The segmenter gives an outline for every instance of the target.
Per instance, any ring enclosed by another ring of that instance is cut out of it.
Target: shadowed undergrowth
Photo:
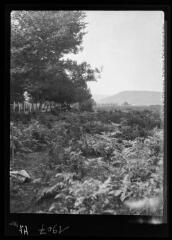
[[[11,177],[10,186],[10,206],[11,212],[16,213],[26,212],[35,213],[94,214],[115,214],[162,215],[162,185],[163,181],[162,176],[162,164],[163,156],[162,152],[163,140],[162,130],[154,126],[150,129],[144,128],[144,124],[141,124],[141,134],[144,132],[143,136],[137,132],[138,136],[133,139],[133,134],[131,131],[124,137],[126,133],[126,127],[132,129],[130,124],[122,121],[117,123],[107,119],[101,118],[99,113],[62,113],[58,118],[54,118],[50,115],[45,117],[43,115],[24,124],[21,122],[14,122],[11,126],[11,151],[13,151],[13,157],[11,154],[11,169],[16,170],[25,169],[31,177],[31,181],[26,183],[20,183],[16,182]]]

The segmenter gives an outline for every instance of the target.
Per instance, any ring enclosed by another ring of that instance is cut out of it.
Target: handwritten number
[[[45,227],[43,223],[41,229],[38,229],[38,230],[40,234],[40,235],[47,234],[47,232],[55,234],[60,234],[69,228],[70,227],[66,227],[62,228],[62,226],[60,226],[58,227],[56,223],[54,226]],[[19,225],[19,231],[21,235],[29,235],[28,230],[28,229],[27,225]],[[11,224],[10,222],[10,225],[14,225],[13,221]],[[16,223],[15,226],[17,225]]]
[[[54,226],[45,227],[43,223],[41,229],[38,229],[38,230],[40,234],[40,235],[47,234],[47,232],[54,234],[60,234],[69,228],[69,226],[62,228],[62,226],[59,226],[58,228],[57,224],[53,225]],[[19,225],[19,231],[21,235],[29,235],[28,229],[27,225]],[[9,225],[13,226],[18,227],[18,224],[15,222],[11,222]]]
[[[64,231],[70,227],[66,227],[62,229],[60,225],[59,228],[59,234],[60,234]]]
[[[48,232],[51,232],[53,228],[50,226],[49,228],[48,226],[48,230],[47,228]]]
[[[56,228],[57,227],[57,223],[55,226],[54,224],[53,230],[53,234],[56,234],[58,232]]]
[[[40,236],[42,234],[46,234],[45,229],[43,224],[42,223],[42,228],[37,231],[40,231]]]

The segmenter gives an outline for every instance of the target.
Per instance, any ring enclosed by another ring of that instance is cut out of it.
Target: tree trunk
[[[13,145],[14,141],[14,137],[12,136],[14,136],[13,125],[11,129],[12,141],[12,164],[14,164],[14,146]]]
[[[13,110],[15,113],[15,101],[13,104]]]
[[[20,103],[18,103],[19,112],[20,114]]]
[[[42,112],[42,102],[40,102],[39,109],[40,112]]]

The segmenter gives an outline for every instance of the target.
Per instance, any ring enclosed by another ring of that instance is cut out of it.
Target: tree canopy
[[[87,86],[87,82],[96,80],[96,73],[100,73],[98,69],[92,69],[88,63],[84,62],[80,64],[74,61],[68,59],[64,61],[63,56],[66,54],[73,53],[75,54],[82,50],[81,42],[85,33],[85,13],[82,11],[13,11],[11,14],[11,95],[11,102],[15,101],[19,101],[23,99],[23,94],[26,90],[34,102],[35,101],[53,101],[62,103],[67,102],[69,103],[86,100],[90,98],[91,94]]]

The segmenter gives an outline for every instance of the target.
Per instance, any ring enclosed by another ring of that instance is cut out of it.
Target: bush
[[[93,108],[94,104],[95,104],[93,99],[90,99],[86,100],[80,103],[80,111],[84,111],[93,112]]]
[[[101,121],[105,123],[109,122],[110,121],[114,123],[120,123],[122,118],[123,116],[124,118],[125,113],[119,110],[104,111],[100,110],[99,110],[97,114],[97,118]]]
[[[32,120],[29,124],[23,124],[20,122],[17,123],[11,122],[10,129],[10,142],[11,150],[13,147],[15,153],[16,152],[30,152],[31,150],[35,150],[44,147],[44,149],[46,145],[48,145],[51,138],[50,132],[46,126],[41,124],[36,120]]]
[[[15,122],[23,122],[21,123],[26,124],[30,122],[30,121],[33,116],[33,114],[31,113],[26,113],[28,114],[21,112],[11,112],[10,115],[10,121]]]
[[[122,122],[123,125],[131,126],[135,126],[137,125],[141,128],[143,129],[150,130],[156,127],[160,128],[161,119],[160,118],[160,114],[158,112],[154,112],[147,110],[143,110],[145,111],[135,111],[129,112],[123,117]]]
[[[58,117],[53,115],[54,114],[46,113],[38,113],[35,117],[36,120],[43,125],[44,125],[49,128],[52,128],[52,126],[54,123],[54,122],[58,120]]]
[[[124,139],[125,140],[133,140],[138,137],[142,137],[144,138],[148,136],[149,135],[149,131],[145,129],[140,127],[139,125],[130,126],[126,125],[128,126],[122,126],[121,129],[121,134],[120,138]]]

